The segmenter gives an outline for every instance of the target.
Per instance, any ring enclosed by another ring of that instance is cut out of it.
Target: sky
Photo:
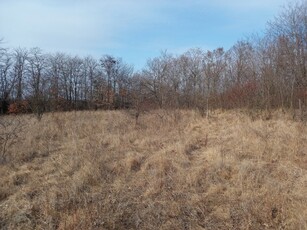
[[[181,54],[191,48],[200,48],[204,50],[211,50],[221,47],[228,49],[238,41],[253,33],[263,33],[266,27],[266,23],[278,15],[284,5],[288,4],[289,0],[0,0],[0,38],[4,39],[2,46],[13,48],[21,47],[26,48],[39,47],[45,52],[62,52],[73,55],[85,56],[90,55],[98,59],[106,54],[122,58],[127,63],[132,65],[138,70],[145,66],[148,59],[158,56],[163,50],[173,54]]]

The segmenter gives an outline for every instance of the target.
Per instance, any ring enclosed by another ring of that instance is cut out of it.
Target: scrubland
[[[55,113],[45,114],[41,121],[30,115],[0,117],[2,123],[10,122],[5,129],[9,130],[16,124],[20,127],[2,155],[0,166],[0,229],[7,229],[307,229],[307,126],[301,122],[293,120],[290,114],[279,111],[273,112],[270,117],[262,113],[250,115],[243,111],[214,111],[209,118],[203,117],[196,111],[168,111],[156,110],[145,114],[141,114],[137,122],[132,111],[99,111]]]

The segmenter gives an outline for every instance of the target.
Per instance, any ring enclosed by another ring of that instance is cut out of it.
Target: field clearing
[[[289,114],[276,110],[269,119],[262,114],[258,114],[252,117],[241,111],[215,111],[208,120],[195,111],[169,111],[157,110],[140,115],[137,124],[132,111],[95,111],[56,113],[45,114],[39,123],[35,117],[29,115],[0,117],[1,121],[17,120],[22,124],[15,141],[5,152],[5,159],[0,165],[0,229],[7,229],[307,229],[307,126],[300,122],[294,121]]]

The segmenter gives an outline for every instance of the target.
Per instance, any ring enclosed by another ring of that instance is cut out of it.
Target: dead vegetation
[[[34,117],[26,115],[18,118],[23,124],[22,139],[6,150],[9,160],[0,165],[0,229],[6,229],[307,229],[307,127],[298,121],[293,121],[290,113],[271,112],[269,120],[260,115],[252,117],[243,112],[233,111],[224,112],[216,111],[208,119],[193,111],[164,111],[159,110],[146,114],[140,114],[137,124],[132,113],[118,111],[74,112],[46,114],[39,123]],[[8,120],[13,117],[4,117]]]
[[[8,119],[1,119],[0,122],[0,164],[5,163],[7,159],[7,153],[10,148],[11,147],[19,141],[20,141],[23,129],[23,126],[21,121],[16,117],[12,118]]]

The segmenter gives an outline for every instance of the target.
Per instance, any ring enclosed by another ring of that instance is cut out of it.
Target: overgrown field
[[[294,121],[290,115],[279,112],[273,113],[271,117],[258,114],[251,116],[239,111],[216,111],[207,119],[195,111],[157,111],[141,114],[136,125],[134,112],[112,111],[76,112],[45,114],[39,123],[35,117],[29,115],[0,117],[2,145],[6,142],[6,148],[1,150],[0,175],[0,229],[248,229],[307,229],[307,126],[300,122]],[[7,136],[10,131],[15,135]]]

